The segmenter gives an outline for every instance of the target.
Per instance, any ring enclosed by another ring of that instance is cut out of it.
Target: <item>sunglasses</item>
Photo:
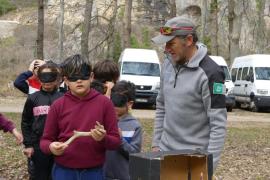
[[[171,35],[176,31],[178,30],[191,31],[193,30],[193,27],[178,27],[180,28],[174,27],[161,27],[160,29],[160,33],[163,35]]]
[[[68,81],[73,82],[75,82],[79,80],[88,80],[90,77],[90,75],[75,75],[73,76],[67,77]]]

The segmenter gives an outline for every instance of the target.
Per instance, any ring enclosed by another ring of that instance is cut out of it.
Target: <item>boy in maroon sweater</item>
[[[0,130],[3,130],[5,132],[9,132],[13,134],[16,139],[17,143],[20,144],[22,143],[23,139],[23,137],[21,133],[19,132],[18,131],[15,127],[14,124],[10,121],[4,116],[0,113]]]
[[[47,118],[43,135],[40,144],[41,150],[45,153],[49,154],[52,153],[55,157],[55,166],[52,173],[53,179],[62,180],[81,180],[92,179],[103,180],[102,169],[105,159],[105,154],[106,150],[114,150],[118,148],[121,143],[117,125],[116,115],[111,101],[107,98],[94,90],[89,88],[93,76],[91,72],[91,65],[80,55],[75,55],[66,59],[63,65],[63,73],[65,82],[70,90],[61,98],[55,101],[51,107]],[[68,145],[63,142],[67,141],[72,135],[74,130],[88,132],[92,135],[89,137],[79,137],[70,144]]]

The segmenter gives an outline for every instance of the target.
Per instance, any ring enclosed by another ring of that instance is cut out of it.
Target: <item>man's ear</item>
[[[188,46],[188,47],[192,45],[193,43],[193,37],[190,33],[189,35],[187,35],[185,39],[186,39],[186,46]]]

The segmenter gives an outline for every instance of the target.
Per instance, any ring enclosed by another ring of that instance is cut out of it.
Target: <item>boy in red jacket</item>
[[[92,79],[91,66],[81,55],[75,55],[66,59],[63,65],[63,73],[65,82],[69,88],[69,91],[61,98],[55,101],[51,107],[47,118],[43,135],[40,145],[42,151],[48,154],[52,153],[55,157],[55,165],[52,173],[53,179],[62,180],[81,180],[92,179],[103,180],[102,167],[105,160],[105,154],[106,150],[113,150],[118,148],[121,142],[118,131],[116,116],[112,102],[107,98],[94,90],[95,89],[90,89],[90,83]],[[79,137],[70,144],[63,143],[68,140],[73,134],[74,130],[79,131],[90,132],[91,136],[89,137]]]

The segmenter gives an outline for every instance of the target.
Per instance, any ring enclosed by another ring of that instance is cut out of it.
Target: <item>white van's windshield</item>
[[[159,64],[155,63],[151,63],[137,62],[124,62],[123,65],[122,70],[122,74],[131,75],[151,76],[160,76],[160,73]]]
[[[227,66],[221,66],[225,74],[225,80],[229,80],[227,81],[231,80],[231,79]]]
[[[255,67],[255,71],[256,79],[259,80],[270,80],[270,67]]]

